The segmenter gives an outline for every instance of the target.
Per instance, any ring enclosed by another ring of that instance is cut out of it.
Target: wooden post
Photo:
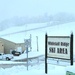
[[[47,75],[47,34],[46,32],[45,39],[45,72]]]
[[[73,33],[71,33],[70,44],[70,55],[71,65],[73,65]]]

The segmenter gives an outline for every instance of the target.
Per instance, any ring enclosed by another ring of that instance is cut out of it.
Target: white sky
[[[74,13],[75,15],[75,0],[0,0],[0,21],[2,21],[2,20],[10,18],[16,16],[22,17],[23,16],[30,16],[28,17],[35,16],[42,15],[46,13],[49,14],[54,14],[60,12],[65,12]]]

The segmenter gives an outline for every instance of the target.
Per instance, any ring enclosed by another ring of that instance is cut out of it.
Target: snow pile
[[[23,66],[16,66],[15,68],[15,66],[11,68],[5,68],[7,69],[0,68],[0,75],[24,75],[22,74],[28,75],[46,75],[46,74],[45,73],[45,71],[44,64],[38,64],[34,66],[30,66],[29,65],[28,70],[27,72],[27,67]],[[52,65],[48,65],[49,69],[48,67],[48,74],[47,75],[48,75],[52,74],[50,75],[65,75],[66,74],[65,69],[65,67],[57,66]],[[61,71],[62,71],[62,72],[61,73]]]
[[[41,52],[32,51],[30,52],[28,52],[28,58],[32,58],[42,56],[45,54],[43,53],[40,51]],[[27,53],[25,52],[19,56],[14,56],[14,58],[10,60],[17,60],[26,59],[27,57]]]
[[[75,73],[75,65],[73,66],[69,66],[66,68],[66,72],[67,71]]]

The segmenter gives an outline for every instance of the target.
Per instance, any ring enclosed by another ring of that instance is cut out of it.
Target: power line
[[[47,25],[49,26],[44,26],[36,28],[25,30],[20,31],[11,33],[0,35],[1,36],[6,36],[15,34],[20,33],[31,31],[41,29],[53,26],[57,26],[55,25]],[[59,24],[58,23],[58,25],[59,25]]]

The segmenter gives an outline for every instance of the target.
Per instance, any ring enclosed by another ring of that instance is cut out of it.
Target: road
[[[10,68],[14,66],[20,66],[21,65],[26,66],[26,64],[0,64],[0,68],[5,68],[3,69],[8,68]]]
[[[27,66],[27,62],[25,58],[23,61],[23,58],[22,60],[18,60],[11,62],[10,60],[10,64],[8,60],[7,63],[5,62],[0,63],[0,68],[10,68],[14,66],[19,66],[24,65],[22,66]],[[29,65],[34,65],[38,64],[42,62],[44,62],[44,56],[39,57],[31,58],[28,60],[28,62]]]

